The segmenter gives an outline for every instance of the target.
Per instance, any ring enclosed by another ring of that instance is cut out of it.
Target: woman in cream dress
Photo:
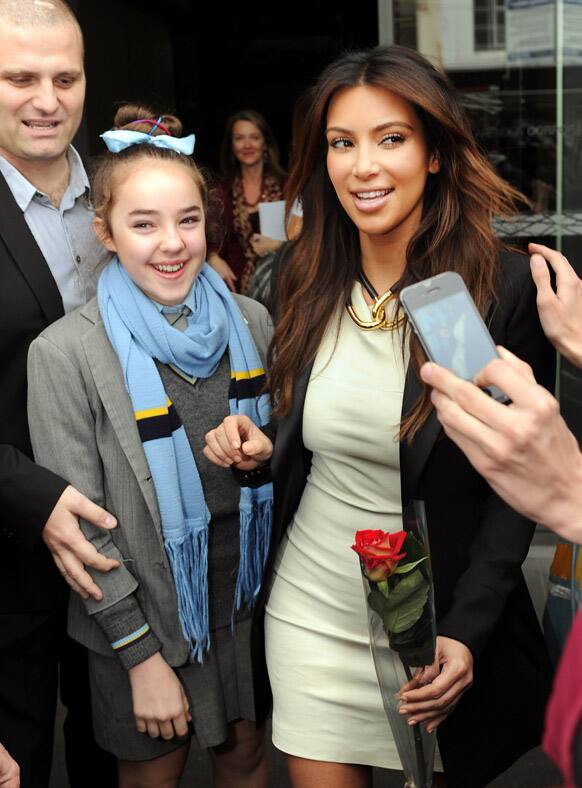
[[[401,332],[361,331],[342,309],[338,336],[337,323],[331,325],[317,354],[307,390],[303,416],[303,443],[313,454],[310,471],[299,508],[282,541],[276,561],[274,579],[266,610],[266,641],[269,676],[276,702],[273,717],[273,743],[282,751],[311,759],[364,764],[397,769],[401,767],[383,707],[369,645],[366,608],[358,557],[351,549],[356,529],[378,529],[393,531],[402,530],[398,433],[404,384],[404,367]],[[354,288],[351,298],[358,314],[371,319],[359,282]]]
[[[542,636],[521,572],[534,526],[502,502],[443,433],[418,374],[423,355],[412,331],[362,330],[345,311],[347,299],[365,321],[368,299],[357,282],[364,276],[383,300],[406,285],[449,269],[461,273],[495,340],[526,360],[546,385],[553,381],[555,360],[539,324],[527,259],[505,252],[491,226],[491,216],[510,212],[520,195],[498,177],[477,147],[458,97],[446,77],[415,51],[396,46],[346,54],[326,69],[310,92],[295,147],[296,163],[290,177],[288,200],[301,196],[304,213],[303,230],[293,244],[279,281],[281,314],[275,328],[269,377],[277,419],[273,442],[249,421],[233,416],[207,435],[206,456],[225,467],[235,465],[247,485],[270,470],[275,486],[274,532],[253,622],[253,657],[257,691],[261,689],[263,608],[269,679],[273,694],[273,735],[276,746],[286,751],[293,788],[370,788],[372,766],[399,767],[369,651],[365,602],[356,553],[350,550],[356,529],[401,530],[401,501],[423,498],[426,507],[435,592],[437,635],[434,680],[428,685],[408,691],[400,709],[410,722],[436,729],[447,788],[483,788],[540,739],[548,675]],[[266,683],[258,703],[265,714],[270,696]]]

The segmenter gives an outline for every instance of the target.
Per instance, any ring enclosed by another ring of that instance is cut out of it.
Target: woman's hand
[[[260,257],[264,256],[268,253],[277,251],[282,245],[283,241],[270,238],[270,237],[255,233],[250,237],[250,242],[254,252]]]
[[[232,292],[236,292],[236,285],[237,277],[226,261],[217,254],[214,253],[208,256],[208,262],[223,280],[227,286]]]
[[[175,737],[184,737],[188,732],[188,723],[191,719],[188,701],[179,678],[158,651],[145,661],[131,668],[129,672],[133,701],[133,707],[137,730],[142,733],[146,733],[153,738],[161,737],[165,740],[170,740]]]
[[[473,681],[473,657],[470,651],[462,642],[438,635],[436,645],[436,655],[434,664],[420,671],[402,688],[400,696],[402,701],[400,713],[409,715],[409,725],[427,721],[427,731],[432,732],[452,712],[464,691],[470,687]]]
[[[527,246],[531,255],[530,265],[533,279],[537,289],[537,304],[540,320],[545,333],[554,346],[570,361],[578,367],[582,367],[582,282],[566,258],[559,252],[542,245],[531,243]],[[552,288],[548,263],[556,274],[556,293]]]
[[[273,451],[273,445],[271,441],[254,423],[248,416],[242,415],[227,416],[220,425],[206,434],[206,446],[203,451],[206,458],[215,464],[227,468],[234,465],[241,470],[246,471],[253,470],[257,467],[271,458]]]

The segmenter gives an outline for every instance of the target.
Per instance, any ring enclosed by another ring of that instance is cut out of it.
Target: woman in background
[[[222,178],[217,187],[218,195],[224,205],[224,239],[220,247],[210,248],[208,260],[231,289],[245,294],[255,269],[258,258],[279,248],[283,242],[260,235],[258,207],[260,202],[282,201],[286,175],[280,164],[278,147],[272,132],[265,118],[254,110],[244,110],[235,113],[227,121],[220,154]]]

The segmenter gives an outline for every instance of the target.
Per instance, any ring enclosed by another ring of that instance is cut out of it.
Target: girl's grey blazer
[[[109,532],[81,520],[82,530],[99,552],[120,562],[120,567],[105,573],[87,569],[104,593],[101,602],[90,599],[85,602],[75,593],[71,594],[68,626],[70,635],[85,646],[104,655],[112,655],[111,646],[91,615],[135,593],[146,619],[162,644],[164,657],[171,666],[187,662],[188,650],[181,631],[174,585],[162,540],[160,515],[154,487],[117,356],[109,341],[94,298],[86,305],[54,323],[31,344],[28,359],[28,412],[33,449],[37,462],[62,476],[90,499],[115,515],[118,521],[118,527]],[[249,327],[264,366],[272,329],[270,316],[262,305],[244,296],[234,295],[235,299]]]

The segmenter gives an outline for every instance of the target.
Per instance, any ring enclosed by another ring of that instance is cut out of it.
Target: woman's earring
[[[432,174],[437,174],[440,170],[441,164],[440,160],[440,156],[438,152],[435,152],[432,156],[429,165],[429,172]]]

